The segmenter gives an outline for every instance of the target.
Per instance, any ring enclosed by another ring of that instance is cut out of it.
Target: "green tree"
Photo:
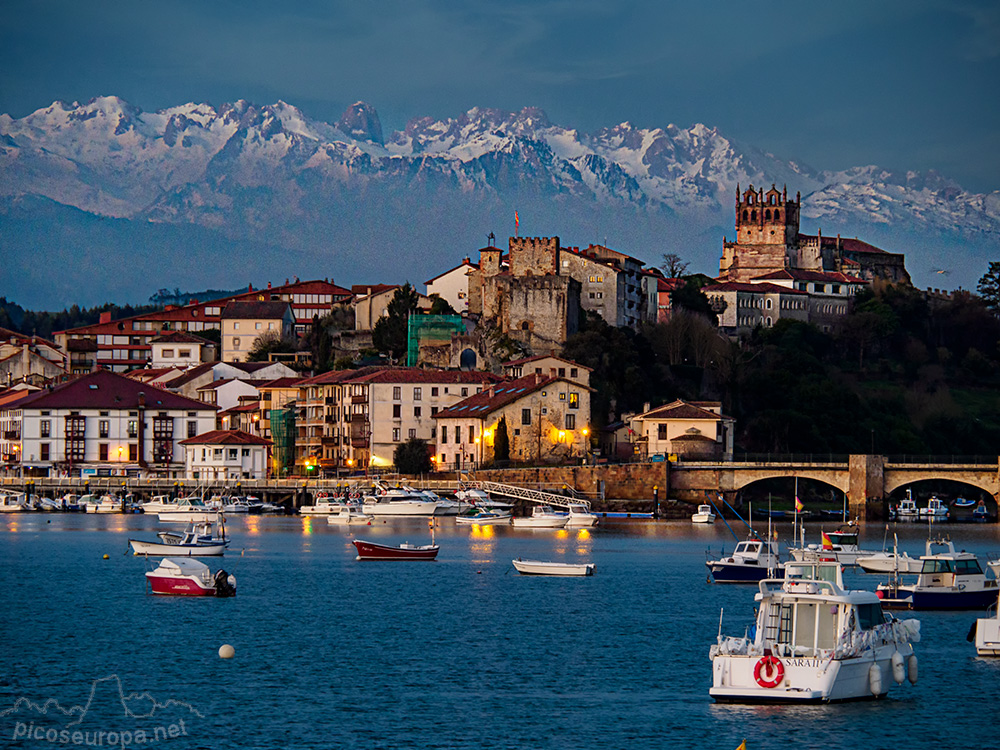
[[[291,353],[296,351],[296,344],[294,340],[282,338],[277,331],[271,330],[263,333],[254,340],[247,356],[247,361],[268,361],[270,353]]]
[[[501,464],[510,461],[510,444],[507,424],[505,417],[501,417],[495,432],[494,441],[494,461]]]
[[[1000,312],[1000,261],[991,261],[987,271],[981,278],[978,283],[977,290],[980,296],[991,310]]]
[[[402,474],[413,475],[425,474],[431,472],[431,461],[427,442],[418,438],[412,438],[397,446],[394,452],[394,462],[398,472]]]
[[[436,294],[431,296],[432,303],[429,312],[432,315],[453,315],[457,313],[448,301]]]
[[[408,282],[396,290],[387,307],[387,314],[379,319],[373,329],[373,344],[377,350],[398,360],[404,356],[407,350],[408,320],[409,316],[417,310],[418,300],[418,295],[415,289]]]

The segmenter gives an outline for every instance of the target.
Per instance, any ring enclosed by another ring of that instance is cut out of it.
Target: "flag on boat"
[[[805,507],[797,495],[795,498],[795,509],[797,513],[802,513]]]
[[[826,532],[822,532],[822,549],[827,550],[833,550],[833,544],[831,539]]]

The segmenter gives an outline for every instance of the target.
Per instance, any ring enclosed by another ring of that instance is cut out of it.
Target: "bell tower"
[[[773,184],[771,189],[765,193],[762,188],[755,190],[752,185],[740,195],[737,188],[736,219],[737,244],[771,245],[775,244],[795,246],[798,242],[800,194],[794,202],[787,199],[787,187],[779,192]]]

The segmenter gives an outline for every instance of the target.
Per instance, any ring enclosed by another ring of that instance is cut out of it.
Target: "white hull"
[[[789,553],[795,561],[804,562],[812,562],[820,560],[835,560],[842,565],[854,566],[859,557],[874,557],[878,552],[856,549],[837,549],[829,550],[811,547],[806,549],[796,548],[789,549]]]
[[[435,515],[438,507],[437,502],[411,501],[397,501],[393,502],[386,502],[364,503],[362,509],[365,514],[375,516],[422,516],[427,517]]]
[[[570,576],[590,576],[594,574],[596,567],[594,563],[564,563],[537,561],[529,561],[516,559],[511,562],[520,574],[531,575]]]
[[[163,522],[190,523],[206,522],[213,521],[218,517],[218,512],[214,510],[196,511],[187,510],[185,511],[178,510],[174,511],[167,511],[158,513],[158,519]]]
[[[716,518],[714,514],[694,514],[691,518],[691,522],[695,524],[714,524]]]
[[[198,557],[223,556],[227,545],[223,543],[205,545],[184,545],[147,542],[136,540],[129,540],[135,555],[174,557]]]
[[[587,513],[570,513],[566,525],[567,528],[586,528],[596,526],[599,521],[598,515]]]
[[[327,516],[340,513],[344,505],[340,503],[319,502],[314,505],[302,506],[298,511],[300,515],[325,515]]]
[[[517,517],[512,519],[513,526],[521,528],[564,528],[567,524],[569,516],[550,517],[543,517],[533,516],[521,518]]]
[[[758,684],[753,673],[761,655],[736,655],[716,656],[713,660],[713,686],[709,692],[712,697],[720,701],[756,703],[780,702],[803,703],[870,699],[885,695],[893,683],[891,658],[897,647],[892,644],[878,647],[875,661],[882,676],[877,694],[872,691],[869,671],[873,661],[870,653],[856,658],[827,660],[819,657],[780,658],[785,678],[775,687],[764,687]],[[902,644],[900,650],[905,660],[912,652],[908,644]]]
[[[468,516],[459,516],[455,518],[456,524],[465,525],[511,525],[511,515],[504,515],[502,516],[487,516],[479,518]]]
[[[346,509],[337,514],[326,516],[329,525],[366,525],[370,524],[372,517],[355,508],[350,509]]]
[[[917,558],[912,558],[904,553],[897,556],[892,553],[882,552],[856,558],[856,564],[867,572],[878,573],[890,573],[897,571],[902,574],[912,574],[921,572],[922,562]]]

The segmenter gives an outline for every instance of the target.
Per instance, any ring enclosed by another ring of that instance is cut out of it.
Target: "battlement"
[[[546,275],[559,273],[558,262],[560,247],[559,237],[535,237],[531,238],[511,237],[509,241],[509,252],[510,274],[515,277]]]

